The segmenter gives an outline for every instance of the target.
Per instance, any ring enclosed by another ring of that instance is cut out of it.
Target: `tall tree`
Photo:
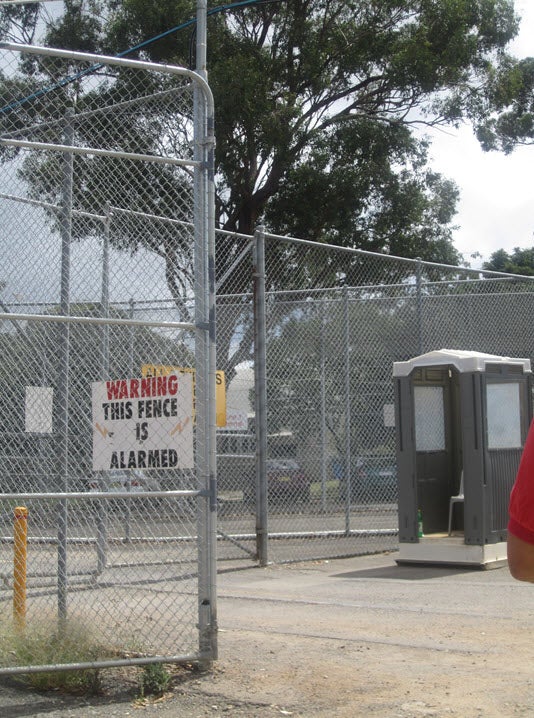
[[[483,269],[528,276],[534,276],[534,247],[523,249],[516,246],[510,254],[503,249],[495,251],[491,256],[489,261],[483,264]]]
[[[517,62],[509,61],[504,63],[496,70],[494,82],[489,86],[485,100],[486,111],[482,117],[475,121],[476,134],[484,150],[499,150],[509,154],[519,145],[534,145],[534,58],[528,57]]]
[[[458,192],[454,184],[429,169],[427,158],[428,145],[413,132],[416,124],[444,125],[469,119],[481,128],[492,112],[503,115],[506,101],[520,103],[518,83],[505,91],[506,79],[520,72],[521,64],[505,54],[506,46],[519,30],[512,0],[297,0],[258,2],[247,5],[239,3],[210,8],[208,31],[208,70],[216,107],[217,222],[222,229],[250,234],[259,222],[266,222],[270,230],[345,246],[457,264],[460,258],[451,241]],[[194,67],[194,34],[183,22],[196,15],[193,0],[162,0],[147,7],[145,0],[65,0],[65,14],[49,23],[45,41],[48,45],[116,54],[144,43],[128,56]],[[240,254],[235,242],[221,241],[216,252],[220,294],[247,291],[248,275],[239,267],[229,276],[228,269]],[[176,251],[165,251],[168,280],[178,305],[179,276],[187,262],[176,260]],[[307,285],[340,281],[334,261],[327,268],[309,265]],[[50,173],[29,165],[24,175],[37,194],[50,192]],[[220,346],[221,361],[232,367],[234,358],[243,359],[251,349],[247,339],[232,355],[232,332]],[[270,281],[273,289],[290,281],[289,248],[278,248],[281,272]],[[156,119],[142,141],[156,148],[169,118]],[[82,105],[85,96],[100,92],[89,78],[77,82],[74,100]],[[34,83],[46,79],[50,65],[30,63],[22,68]],[[180,184],[173,175],[162,178],[169,201],[161,203],[157,210],[165,212]],[[127,208],[132,203],[121,182],[114,183],[114,201]],[[94,206],[95,192],[88,187],[76,195],[82,209]],[[144,197],[143,187],[155,183],[153,176],[136,178],[136,197]],[[119,246],[136,246],[135,230],[114,239]],[[100,161],[94,158],[85,162],[86,168]],[[176,33],[164,34],[176,26]]]

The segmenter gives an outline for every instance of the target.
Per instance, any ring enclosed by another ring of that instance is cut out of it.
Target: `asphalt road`
[[[36,694],[8,685],[0,685],[1,718],[32,716],[74,718],[140,715],[198,718],[266,718],[283,715],[329,718],[419,718],[426,715],[441,718],[511,718],[534,715],[534,641],[534,586],[513,581],[506,567],[487,571],[439,566],[398,566],[393,553],[354,558],[224,572],[218,577],[219,658],[205,675],[182,669],[174,675],[170,690],[159,700],[136,700],[136,677],[132,674],[105,674],[104,695],[97,698]]]

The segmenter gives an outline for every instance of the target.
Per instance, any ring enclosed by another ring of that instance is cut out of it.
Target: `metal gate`
[[[136,61],[3,43],[0,112],[0,225],[3,229],[0,320],[0,604],[0,673],[211,659],[216,657],[214,448],[215,398],[213,287],[209,283],[209,267],[213,265],[213,109],[210,89],[200,75],[184,69]]]

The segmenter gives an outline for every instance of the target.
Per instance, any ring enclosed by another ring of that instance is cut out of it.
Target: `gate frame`
[[[0,50],[69,59],[91,63],[97,68],[106,65],[123,67],[188,78],[193,86],[194,158],[190,160],[79,147],[0,138],[0,145],[57,151],[72,158],[73,154],[89,154],[193,167],[195,280],[194,287],[195,313],[194,324],[170,322],[143,322],[143,326],[178,326],[191,329],[195,335],[196,393],[196,419],[202,450],[196,453],[195,467],[200,489],[194,493],[198,498],[198,622],[199,652],[195,655],[162,657],[41,666],[23,666],[0,668],[0,674],[30,673],[170,662],[176,663],[196,661],[206,664],[217,658],[216,579],[217,504],[216,487],[216,412],[215,401],[216,355],[215,332],[215,260],[214,107],[213,94],[203,74],[182,67],[10,42],[0,42]],[[63,316],[51,317],[1,312],[0,320],[59,321],[67,328],[71,322],[87,322],[87,318]],[[66,594],[62,597],[61,576],[58,576],[59,621]],[[106,322],[124,325],[137,324],[131,320],[111,320]],[[58,499],[58,493],[40,496]],[[65,502],[70,495],[65,492],[61,501]],[[181,494],[191,492],[171,492]]]

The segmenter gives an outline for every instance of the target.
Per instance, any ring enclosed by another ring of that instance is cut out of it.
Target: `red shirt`
[[[509,507],[509,518],[508,531],[517,537],[530,544],[534,544],[534,420],[530,426],[515,482],[510,496]]]

